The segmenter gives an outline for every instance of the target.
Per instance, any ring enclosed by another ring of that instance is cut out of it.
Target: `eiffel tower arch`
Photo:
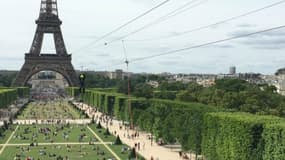
[[[71,62],[72,58],[70,54],[68,54],[65,45],[63,37],[60,26],[61,26],[62,22],[59,18],[57,4],[57,0],[41,0],[41,6],[39,18],[36,21],[37,27],[33,42],[29,52],[25,54],[25,62],[17,76],[15,82],[14,80],[13,86],[26,86],[29,79],[35,74],[41,71],[48,70],[54,71],[60,73],[68,82],[70,86],[78,86],[79,83],[77,77],[76,73]],[[43,40],[45,34],[53,34],[55,46],[56,54],[46,53],[41,53]]]

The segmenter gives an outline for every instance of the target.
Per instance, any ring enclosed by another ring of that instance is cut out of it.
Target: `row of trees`
[[[171,82],[161,81],[159,87],[155,89],[149,85],[142,81],[134,80],[135,84],[133,87],[132,95],[138,97],[143,97],[148,99],[153,98],[165,99],[172,100],[177,100],[187,102],[201,103],[214,106],[223,108],[228,110],[237,111],[247,112],[255,114],[268,115],[266,114],[285,117],[285,97],[278,94],[277,95],[276,88],[273,86],[252,84],[247,82],[243,80],[235,79],[222,79],[216,81],[215,85],[208,87],[204,87],[196,83],[192,83],[184,84],[181,82]],[[124,92],[119,91],[123,93],[127,92],[127,88],[124,87]],[[125,87],[128,85],[124,84]]]
[[[196,84],[192,83],[188,86],[186,90],[182,91],[177,95],[177,99],[181,101],[191,102],[195,102],[217,106],[230,110],[248,112],[255,114],[267,114],[285,117],[285,97],[280,95],[276,93],[276,88],[272,86],[264,85],[259,85],[251,84],[245,81],[236,79],[224,79],[222,80],[217,80],[215,85],[211,87],[205,88]]]
[[[0,86],[9,87],[10,87],[15,78],[16,78],[17,72],[12,72],[14,71],[8,72],[9,71],[1,73],[0,74]]]
[[[234,112],[236,113],[227,112],[222,108],[196,103],[190,103],[166,100],[137,98],[131,98],[130,101],[134,124],[140,128],[153,134],[156,139],[162,139],[166,143],[180,143],[185,151],[190,151],[199,154],[205,155],[207,159],[216,160],[230,160],[239,159],[243,160],[252,159],[260,159],[269,160],[282,159],[284,149],[285,125],[284,119],[271,116],[261,116],[244,113]],[[104,92],[96,90],[88,90],[83,98],[84,102],[98,108],[99,110],[124,121],[130,121],[130,114],[128,106],[128,98],[123,94],[108,92]],[[75,93],[78,91],[71,91],[68,93]],[[273,153],[275,157],[269,156]],[[76,88],[67,90],[77,90]]]

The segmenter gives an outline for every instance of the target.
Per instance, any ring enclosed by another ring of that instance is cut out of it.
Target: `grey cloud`
[[[254,37],[285,37],[285,30],[280,30],[276,31],[271,31],[257,34],[249,37],[249,38]],[[227,35],[233,37],[246,35],[252,33],[259,31],[261,30],[257,30],[247,29],[248,30],[242,29],[244,30],[238,30],[230,33]]]
[[[151,53],[156,54],[162,52],[164,52],[172,50],[174,48],[172,48],[168,46],[156,46],[158,47],[145,48],[141,48],[147,52],[150,52],[151,55]]]
[[[251,33],[255,31],[250,30],[252,31],[248,30],[237,30],[239,31],[235,31],[228,34],[229,37],[234,37],[246,35]]]
[[[180,64],[180,62],[178,61],[170,60],[166,60],[164,61],[159,61],[158,64],[166,66],[176,66]]]
[[[211,45],[204,48],[214,48],[227,49],[234,48],[234,45],[228,44],[219,44],[215,45]]]
[[[283,30],[278,30],[280,31],[266,32],[262,33],[252,36],[246,37],[238,41],[241,44],[250,46],[256,49],[266,49],[270,50],[285,49],[285,31]],[[240,31],[236,31],[229,34],[231,36],[240,36],[255,32],[257,31],[243,30],[238,30]]]
[[[274,37],[285,37],[285,30],[277,30],[279,31],[266,32],[259,34],[263,36]]]
[[[254,48],[259,49],[267,49],[272,50],[285,49],[285,37],[283,38],[265,38],[259,37],[261,38],[249,38],[241,42],[243,44],[251,46]]]
[[[99,36],[85,35],[79,35],[75,36],[70,36],[71,38],[78,39],[96,39],[101,38]]]
[[[245,24],[241,24],[237,25],[237,27],[244,28],[250,28],[255,27],[257,26],[253,24],[243,23]]]
[[[96,56],[101,57],[109,57],[111,55],[107,53],[98,53],[100,54],[96,54]]]

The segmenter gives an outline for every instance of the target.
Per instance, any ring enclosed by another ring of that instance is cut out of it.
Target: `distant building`
[[[123,79],[123,70],[119,69],[118,69],[116,70],[115,71],[116,75],[116,79]]]
[[[279,69],[276,73],[275,75],[271,75],[267,76],[267,75],[262,76],[263,80],[269,85],[275,86],[277,89],[277,93],[282,94],[280,95],[285,95],[285,69],[283,68],[284,69]]]
[[[217,79],[213,78],[206,79],[200,78],[202,79],[197,79],[197,84],[202,85],[204,87],[209,87],[215,85],[215,80]]]
[[[215,84],[215,81],[217,77],[217,75],[211,74],[175,74],[171,76],[170,76],[167,78],[169,82],[173,82],[177,81],[187,84],[185,83],[190,83],[192,82],[197,83],[202,86],[207,87],[211,86]]]
[[[124,74],[123,70],[119,69],[115,70],[115,72],[108,72],[108,76],[110,79],[114,79],[123,80],[124,78]]]
[[[230,67],[229,72],[230,75],[235,75],[236,73],[236,68],[237,67],[234,66]]]
[[[159,86],[159,82],[155,81],[149,81],[146,83],[154,88],[158,88]]]

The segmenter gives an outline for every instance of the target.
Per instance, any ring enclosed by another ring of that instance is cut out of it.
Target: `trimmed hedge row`
[[[153,97],[158,99],[162,99],[175,100],[176,98],[176,96],[178,92],[176,91],[154,91],[153,93]]]
[[[183,148],[186,150],[190,150],[199,154],[201,153],[201,144],[203,117],[207,112],[213,112],[217,110],[215,107],[207,106],[202,104],[192,103],[188,103],[173,101],[166,100],[154,99],[149,100],[141,98],[135,98],[131,97],[130,101],[134,124],[138,126],[142,129],[152,133],[155,135],[156,139],[162,138],[165,142],[169,143],[173,143],[177,141],[182,144]],[[102,92],[92,89],[91,90],[87,90],[83,97],[83,101],[88,104],[92,106],[96,107],[101,111],[117,118],[124,121],[130,121],[130,114],[128,105],[129,101],[127,96],[122,94],[107,92]],[[76,92],[77,88],[68,88],[67,90],[70,96],[74,96]]]
[[[0,108],[5,108],[15,101],[18,97],[27,97],[29,94],[29,88],[17,88],[13,89],[7,88],[4,88],[0,89]]]
[[[282,118],[270,116],[261,116],[237,112],[233,113],[229,112],[222,112],[218,108],[196,103],[187,103],[175,101],[156,99],[139,99],[131,97],[130,101],[134,124],[144,130],[152,133],[156,139],[163,139],[164,142],[169,143],[179,142],[185,151],[191,151],[197,154],[203,154],[206,160],[285,160],[285,122]],[[83,98],[84,102],[99,109],[99,110],[124,121],[130,121],[128,102],[128,97],[122,94],[107,92],[103,92],[96,90],[87,90]],[[70,91],[71,95],[78,91]]]
[[[282,135],[276,137],[275,135],[281,133],[277,130],[274,130],[277,124],[284,122],[284,120],[280,118],[271,116],[260,116],[244,113],[231,113],[227,112],[223,113],[219,112],[220,113],[208,113],[204,118],[202,145],[202,153],[207,159],[212,160],[263,160],[261,159],[268,160],[279,160],[282,153],[284,158],[285,152],[281,153],[280,150],[280,145],[282,145],[279,140]],[[276,158],[272,158],[272,151],[276,149]],[[272,137],[278,138],[275,141]],[[282,137],[284,138],[284,132]],[[270,125],[270,127],[265,126]],[[283,141],[283,146],[284,144],[284,139]],[[283,152],[284,150],[284,145],[283,147]],[[266,149],[264,152],[264,148]]]
[[[70,96],[75,97],[77,97],[79,94],[79,88],[75,87],[67,87],[69,88],[65,88],[66,93]]]
[[[266,145],[265,144],[263,158],[265,160],[285,160],[285,124],[283,123],[284,124],[270,125],[266,125],[265,128],[263,135],[264,140]]]
[[[30,89],[31,88],[25,87],[18,87],[17,89],[17,93],[18,97],[22,98],[26,98],[29,97]]]
[[[1,90],[0,91],[0,108],[5,108],[17,99],[17,90],[15,89],[3,89]]]
[[[172,143],[177,140],[182,146],[184,150],[190,150],[198,154],[202,153],[201,152],[202,131],[203,119],[204,115],[209,112],[217,112],[217,108],[201,104],[193,103],[187,103],[175,101],[166,100],[152,99],[150,102],[150,107],[147,111],[152,115],[153,127],[155,132],[153,133],[157,137],[161,137],[168,143]],[[142,118],[140,122],[144,122]]]

